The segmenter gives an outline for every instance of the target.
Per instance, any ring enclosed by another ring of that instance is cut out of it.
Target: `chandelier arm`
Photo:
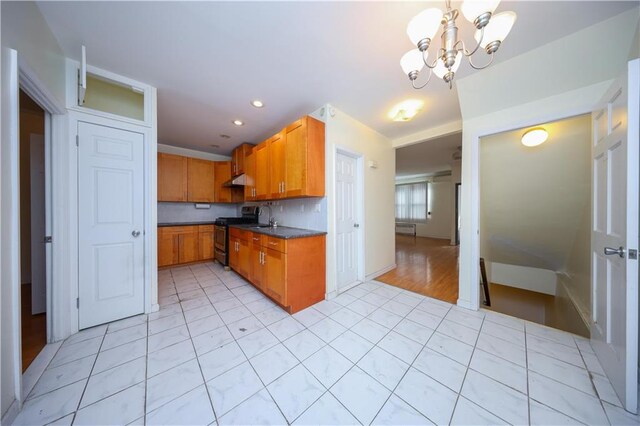
[[[433,74],[431,68],[429,68],[429,75],[425,83],[419,86],[416,86],[415,81],[416,80],[412,80],[411,82],[414,89],[419,89],[417,90],[424,88],[429,82]]]
[[[469,57],[476,53],[477,50],[479,49],[484,37],[485,26],[481,30],[481,35],[480,39],[477,43],[476,47],[472,50],[474,51],[469,52],[466,48],[464,41],[460,40],[453,46],[455,47],[459,42],[462,46],[462,48],[458,51],[462,51],[465,56]]]
[[[425,50],[422,57],[425,65],[427,67],[431,70],[435,68],[438,58],[437,56],[431,65],[430,65],[427,60],[427,51]]]
[[[491,65],[494,59],[494,55],[495,51],[490,54],[491,58],[490,60],[486,65],[482,66],[476,66],[473,62],[470,56],[468,59],[469,63],[472,68],[477,70],[481,70],[488,67],[490,65]]]

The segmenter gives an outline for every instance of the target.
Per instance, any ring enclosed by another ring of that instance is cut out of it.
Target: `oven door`
[[[215,249],[220,251],[226,254],[227,236],[227,227],[222,225],[215,225],[214,238],[214,243]]]

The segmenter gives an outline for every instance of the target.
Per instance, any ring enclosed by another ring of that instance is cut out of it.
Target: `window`
[[[427,218],[427,182],[420,182],[422,183],[404,184],[396,185],[396,221],[424,222]]]

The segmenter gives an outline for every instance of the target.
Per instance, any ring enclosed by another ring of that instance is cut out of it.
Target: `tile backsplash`
[[[273,214],[279,225],[320,231],[327,231],[327,204],[326,197],[321,198],[311,198],[282,200],[274,201],[272,206]],[[260,216],[260,223],[268,223],[268,208],[263,208],[264,213]],[[257,203],[261,205],[264,203]]]
[[[194,203],[172,202],[159,202],[157,213],[158,223],[176,223],[202,221],[212,221],[219,217],[232,217],[239,216],[239,205],[217,204],[210,204],[209,209],[196,209]]]

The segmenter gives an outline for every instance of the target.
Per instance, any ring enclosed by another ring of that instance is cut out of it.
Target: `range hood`
[[[241,187],[246,185],[246,179],[245,174],[241,174],[223,183],[224,188],[225,187]]]

